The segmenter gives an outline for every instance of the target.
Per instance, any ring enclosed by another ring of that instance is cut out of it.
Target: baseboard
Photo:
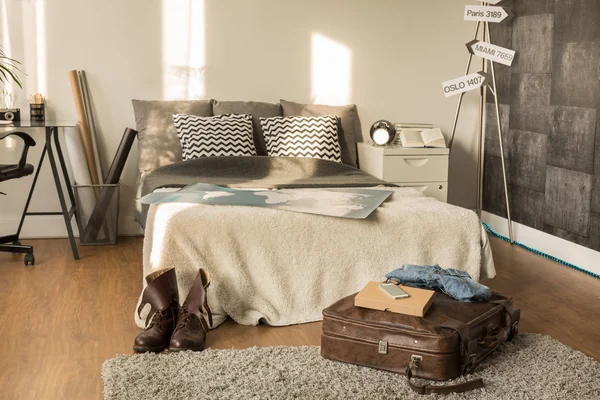
[[[64,238],[68,237],[63,217],[59,215],[51,216],[30,216],[26,217],[20,237],[26,239],[53,238]],[[121,216],[119,219],[119,225],[118,234],[122,236],[134,236],[143,235],[143,231],[137,222],[135,222],[133,216]],[[5,235],[14,234],[18,226],[19,218],[0,218],[0,236]],[[78,229],[74,218],[71,223],[75,236],[79,235]]]
[[[600,252],[598,252],[563,239],[515,222],[513,222],[513,239],[527,246],[571,264],[600,276]],[[506,218],[500,217],[484,211],[482,213],[482,221],[486,223],[497,233],[508,238],[508,223]]]

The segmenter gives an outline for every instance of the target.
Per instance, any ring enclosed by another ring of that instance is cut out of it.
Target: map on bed
[[[328,188],[278,189],[274,190],[258,189],[238,189],[203,183],[194,183],[174,192],[166,192],[156,191],[137,200],[144,204],[177,203],[189,203],[213,205],[228,205],[272,208],[304,213],[355,219],[365,219],[391,195],[394,191],[377,189],[347,188]]]

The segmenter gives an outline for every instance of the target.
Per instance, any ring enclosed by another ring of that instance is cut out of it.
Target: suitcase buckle
[[[384,355],[388,353],[388,343],[383,341],[379,341],[379,348],[378,353],[380,354],[384,354]]]
[[[468,358],[465,368],[465,372],[469,373],[470,372],[475,368],[476,364],[476,356],[475,354],[471,354]]]
[[[420,363],[423,359],[423,357],[418,355],[411,355],[411,360],[409,364],[409,369],[417,369]]]
[[[511,338],[513,338],[517,336],[518,335],[518,331],[519,321],[515,321],[512,325],[511,330]]]

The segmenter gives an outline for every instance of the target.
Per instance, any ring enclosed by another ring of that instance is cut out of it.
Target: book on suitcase
[[[421,317],[425,315],[433,301],[434,290],[429,290],[400,285],[399,286],[408,296],[408,298],[398,299],[394,299],[384,292],[380,287],[383,283],[371,281],[354,297],[354,304],[359,307],[405,314]]]
[[[358,307],[354,305],[355,294],[342,299],[323,310],[321,353],[324,358],[405,374],[412,389],[422,394],[460,392],[483,386],[482,379],[477,379],[456,385],[438,386],[418,386],[411,381],[412,376],[435,380],[449,380],[470,372],[483,360],[502,344],[517,335],[520,310],[513,310],[512,299],[496,293],[488,303],[471,303],[459,302],[442,293],[435,293],[432,304],[424,317],[419,317]]]

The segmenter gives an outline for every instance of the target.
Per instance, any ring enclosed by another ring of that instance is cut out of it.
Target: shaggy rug
[[[467,377],[483,377],[485,384],[484,388],[458,394],[422,396],[411,391],[402,375],[326,360],[320,356],[319,347],[285,347],[253,348],[245,350],[206,350],[200,353],[188,352],[156,354],[124,355],[105,361],[102,370],[105,399],[306,399],[423,399],[427,398],[462,399],[580,399],[600,400],[600,363],[547,336],[536,334],[521,334],[514,341],[503,346]]]

